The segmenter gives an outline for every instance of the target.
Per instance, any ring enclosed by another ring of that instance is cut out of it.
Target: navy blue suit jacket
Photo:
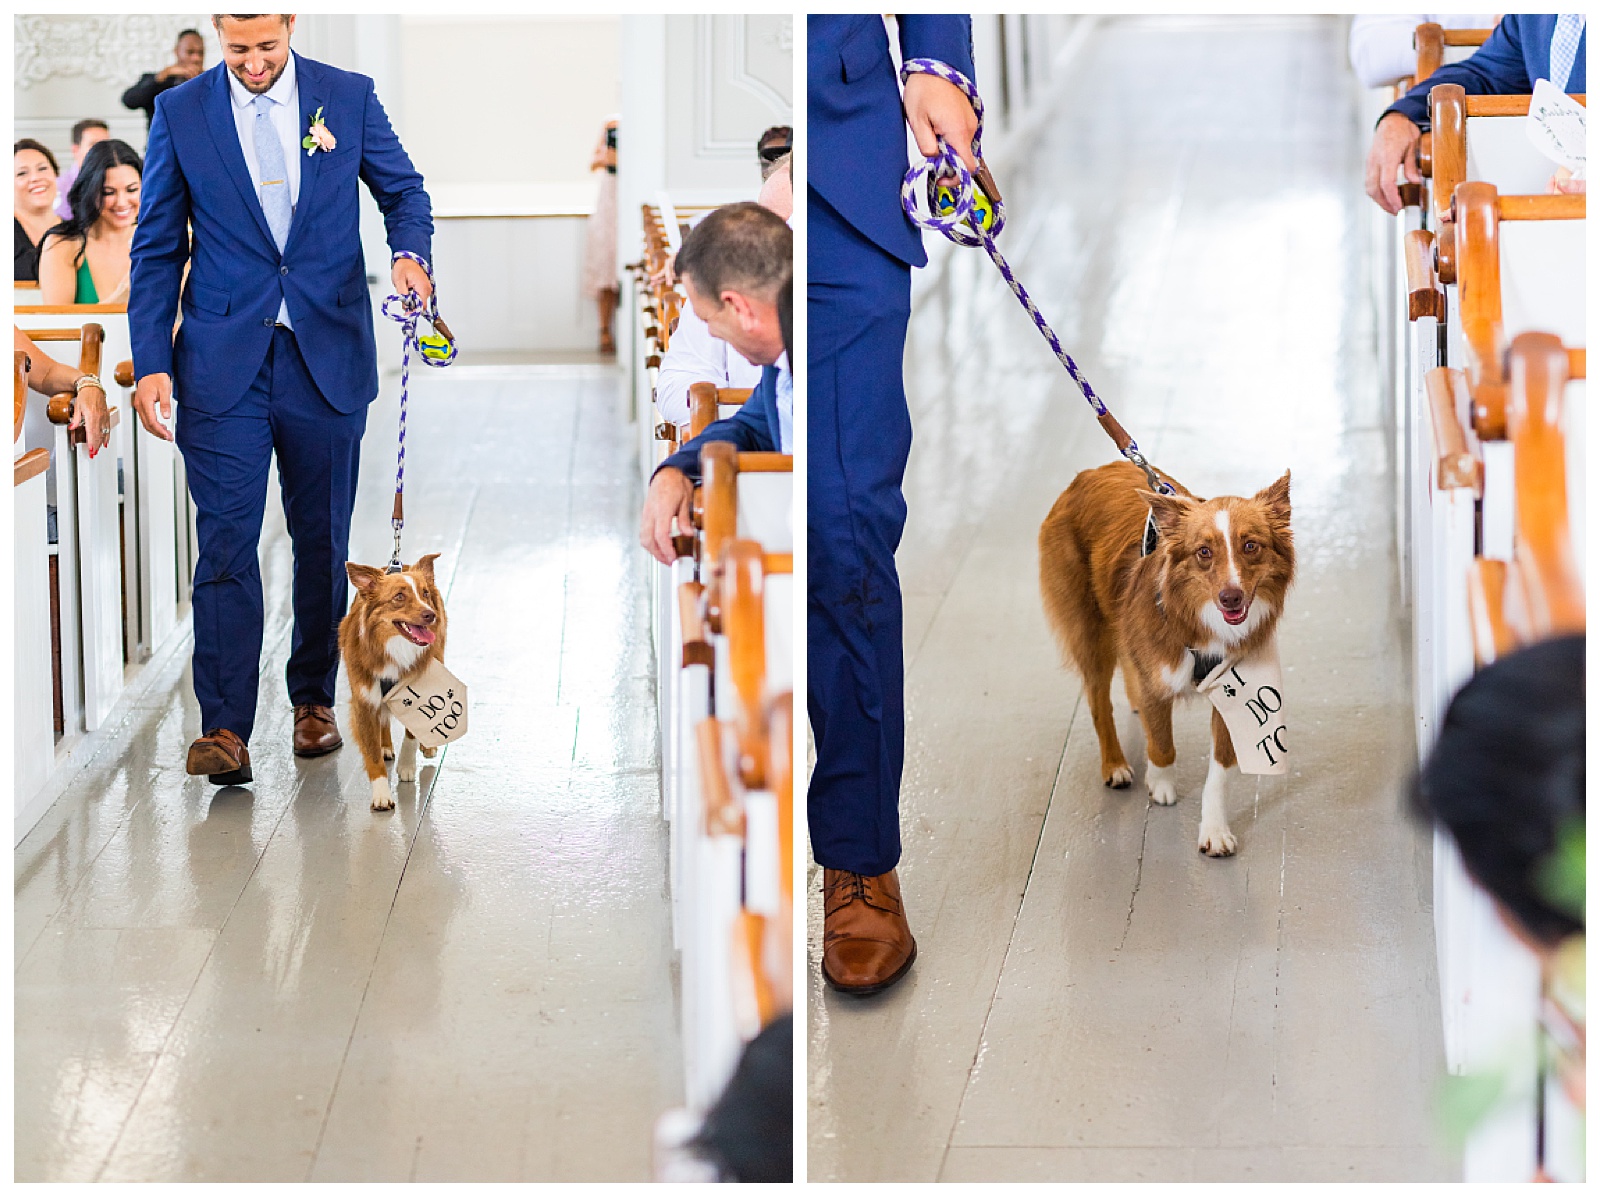
[[[280,301],[286,301],[297,339],[316,385],[332,407],[348,414],[369,403],[379,392],[373,322],[360,237],[358,178],[368,186],[383,213],[390,247],[431,258],[432,209],[422,181],[394,132],[368,78],[295,55],[302,131],[319,106],[337,148],[301,158],[300,190],[284,252],[279,253],[251,182],[234,121],[226,68],[220,64],[158,97],[147,148],[140,217],[132,244],[129,319],[135,374],[169,373],[179,402],[205,412],[224,413],[242,398],[267,354]],[[182,296],[183,322],[174,344],[172,333],[185,261],[191,268]]]
[[[780,450],[781,442],[776,387],[778,370],[774,365],[763,368],[762,378],[747,400],[733,416],[715,422],[661,463],[656,470],[671,467],[683,472],[690,480],[700,480],[700,449],[709,442],[732,442],[740,452]]]
[[[881,16],[811,15],[807,17],[809,184],[857,231],[895,258],[915,268],[926,264],[926,255],[919,235],[900,208],[900,185],[908,168],[906,127],[886,30]],[[931,58],[944,62],[975,81],[969,16],[902,15],[897,18],[902,58]]]
[[[1432,87],[1441,84],[1460,84],[1467,94],[1530,95],[1536,80],[1549,77],[1550,44],[1558,16],[1507,14],[1481,47],[1461,62],[1444,66],[1390,107],[1386,112],[1399,112],[1424,129],[1429,128],[1428,97]],[[1585,93],[1586,27],[1565,90],[1569,93]]]

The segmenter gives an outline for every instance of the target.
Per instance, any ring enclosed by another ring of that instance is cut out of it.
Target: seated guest
[[[792,319],[793,236],[787,224],[760,204],[745,202],[722,207],[707,215],[685,238],[676,260],[692,307],[710,329],[751,362],[766,367],[749,400],[731,417],[713,424],[658,467],[650,483],[641,520],[641,545],[664,565],[673,562],[672,525],[675,517],[683,533],[690,531],[693,482],[700,477],[699,455],[702,445],[717,441],[733,443],[740,451],[793,451],[793,383],[786,351],[786,328]]]
[[[75,397],[69,429],[85,428],[85,443],[92,459],[108,442],[110,431],[105,391],[96,376],[82,373],[50,358],[21,330],[14,326],[14,349],[28,356],[27,383],[33,391],[49,397],[64,392],[73,392]]]
[[[155,72],[146,73],[122,95],[122,103],[128,109],[145,111],[147,124],[153,120],[156,98],[163,92],[196,77],[204,68],[205,46],[203,36],[196,29],[185,29],[178,34],[174,48],[174,62]]]
[[[20,139],[14,143],[15,192],[14,199],[14,281],[37,281],[39,277],[39,245],[46,232],[57,223],[53,208],[58,188],[58,172],[55,157],[44,145],[32,139]]]
[[[657,408],[667,421],[682,425],[690,420],[689,388],[696,382],[711,382],[719,388],[752,388],[759,382],[762,367],[750,362],[723,341],[713,336],[691,306],[683,311],[658,370],[655,395]],[[757,201],[787,222],[793,209],[793,192],[789,156],[785,155],[774,165],[775,169],[764,184]]]
[[[1387,109],[1376,126],[1366,165],[1366,193],[1389,214],[1397,214],[1401,208],[1395,169],[1402,167],[1409,182],[1421,182],[1416,159],[1422,129],[1428,122],[1428,97],[1432,88],[1441,84],[1459,84],[1468,95],[1497,94],[1528,95],[1541,77],[1567,93],[1585,92],[1585,15],[1552,15],[1507,14],[1481,48],[1461,62],[1444,66]]]
[[[1552,1000],[1566,1019],[1559,1075],[1576,1103],[1583,1104],[1582,1016],[1567,1011],[1573,965],[1581,982],[1583,969],[1586,758],[1585,638],[1582,634],[1549,640],[1519,650],[1484,667],[1466,683],[1450,702],[1436,745],[1413,783],[1413,811],[1444,829],[1458,849],[1467,873],[1488,893],[1503,924],[1539,958]]]
[[[50,305],[112,303],[126,302],[130,269],[130,250],[140,205],[142,159],[127,143],[112,138],[91,147],[69,197],[75,217],[53,227],[42,241],[40,255],[41,302]]]
[[[66,220],[72,216],[68,198],[68,194],[80,171],[84,156],[92,146],[111,137],[109,127],[105,122],[97,119],[86,119],[76,122],[72,129],[71,162],[61,177],[58,186],[58,196],[55,211],[61,219]]]

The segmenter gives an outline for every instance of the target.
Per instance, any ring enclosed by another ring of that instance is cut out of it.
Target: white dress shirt
[[[677,328],[671,336],[669,347],[659,366],[656,387],[656,406],[665,420],[679,425],[690,421],[689,388],[693,383],[707,381],[721,388],[754,388],[760,381],[762,368],[752,364],[724,341],[716,338],[696,315],[690,305],[684,304]]]
[[[1379,13],[1354,16],[1351,26],[1348,47],[1351,66],[1363,85],[1370,88],[1389,85],[1415,72],[1417,54],[1413,41],[1416,26],[1426,23],[1436,23],[1446,29],[1489,28],[1494,25],[1494,14],[1410,15]]]
[[[780,427],[780,452],[793,455],[793,381],[787,352],[781,356],[776,365],[779,373],[776,383],[776,401]]]
[[[274,102],[270,119],[283,145],[292,212],[297,203],[300,180],[303,131],[299,129],[300,114],[295,56],[291,53],[282,74],[264,96]],[[262,181],[256,155],[254,129],[256,96],[245,87],[232,72],[228,70],[227,75],[233,107],[234,122],[255,195],[259,198]],[[280,305],[277,321],[292,328],[285,300]]]

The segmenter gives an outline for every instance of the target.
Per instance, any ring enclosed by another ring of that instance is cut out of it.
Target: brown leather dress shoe
[[[903,977],[915,960],[917,948],[906,921],[896,871],[870,877],[840,870],[824,869],[825,920],[822,965],[823,979],[837,991],[864,996],[889,987]]]
[[[251,782],[253,778],[248,750],[244,742],[229,729],[214,729],[193,742],[188,750],[186,770],[189,775],[206,775],[211,783],[221,785],[239,785]]]
[[[338,750],[342,745],[342,738],[337,728],[333,708],[321,705],[306,704],[294,706],[293,753],[300,757],[316,757]]]

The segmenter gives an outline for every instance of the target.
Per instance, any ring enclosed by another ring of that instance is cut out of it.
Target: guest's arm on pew
[[[1574,178],[1570,168],[1560,167],[1550,181],[1548,191],[1553,194],[1586,194],[1586,178]]]
[[[1428,120],[1428,97],[1432,88],[1441,84],[1459,84],[1468,95],[1502,94],[1519,95],[1533,91],[1524,56],[1522,24],[1530,17],[1511,13],[1503,18],[1483,45],[1465,60],[1444,66],[1393,104],[1383,115],[1376,128],[1367,161],[1366,193],[1388,213],[1398,214],[1400,206],[1394,170],[1403,164],[1409,182],[1421,182],[1416,166],[1416,149],[1422,127]]]
[[[14,325],[14,349],[25,353],[29,360],[28,384],[31,389],[49,397],[64,392],[76,392],[76,401],[69,429],[84,428],[91,459],[108,443],[110,433],[106,396],[102,387],[92,384],[77,388],[77,381],[84,377],[73,369],[50,358],[22,331]]]
[[[776,372],[768,370],[748,401],[732,417],[716,422],[661,463],[651,480],[641,519],[640,544],[660,562],[670,565],[677,556],[672,544],[672,520],[676,516],[681,534],[692,530],[692,500],[694,481],[698,479],[700,448],[710,442],[732,442],[740,452],[777,450],[771,431],[776,427]]]
[[[172,390],[173,334],[183,277],[190,251],[188,229],[191,207],[187,181],[176,157],[167,121],[164,95],[157,100],[146,151],[140,217],[132,242],[128,320],[137,383],[133,403],[142,423],[150,434],[171,442]]]
[[[1397,215],[1402,207],[1396,177],[1396,169],[1403,167],[1406,180],[1413,183],[1422,182],[1417,160],[1421,130],[1410,118],[1392,110],[1384,115],[1376,127],[1366,163],[1365,191],[1386,213]]]

